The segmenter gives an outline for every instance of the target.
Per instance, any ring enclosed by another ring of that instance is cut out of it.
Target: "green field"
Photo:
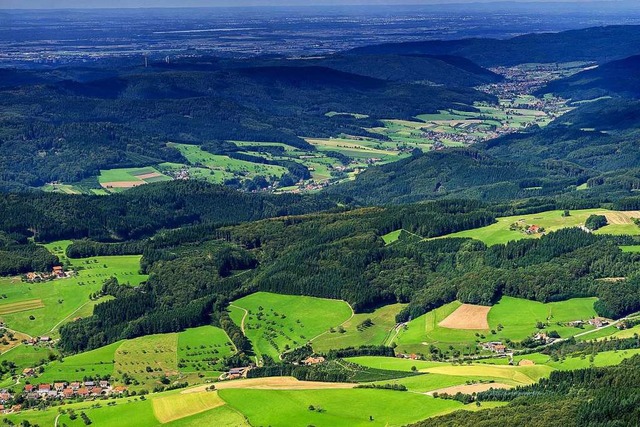
[[[149,389],[160,384],[159,380],[166,375],[172,378],[193,383],[203,382],[203,378],[217,378],[220,374],[222,358],[233,354],[235,350],[223,330],[212,326],[204,326],[177,333],[151,335],[114,343],[100,348],[54,361],[45,365],[43,373],[37,375],[31,382],[80,381],[86,376],[90,377],[111,375],[117,383],[122,383],[123,375],[129,376],[133,381],[132,387],[136,389],[145,388]],[[34,346],[19,346],[2,357],[17,363],[19,368],[39,366],[46,361],[50,353],[56,354],[55,350]]]
[[[231,177],[235,174],[239,174],[251,177],[258,175],[267,176],[273,175],[279,177],[286,173],[287,169],[281,166],[254,163],[242,160],[235,159],[222,155],[215,155],[203,150],[197,145],[170,143],[169,145],[179,151],[188,160],[191,165],[216,171],[227,172]]]
[[[356,314],[342,325],[345,332],[337,332],[325,334],[313,341],[313,347],[315,351],[325,352],[331,349],[345,348],[350,346],[357,347],[363,345],[381,345],[386,344],[393,335],[393,329],[396,323],[395,316],[406,304],[395,304],[385,306],[376,310],[372,313],[362,313]],[[358,328],[367,318],[374,324],[367,327],[361,326]]]
[[[81,259],[68,259],[61,255],[70,242],[64,241],[46,245],[51,251],[59,256],[68,269],[77,270],[77,276],[40,283],[26,283],[17,278],[0,278],[0,293],[7,296],[0,305],[0,313],[4,304],[13,304],[33,300],[41,300],[44,306],[40,308],[0,315],[1,320],[5,322],[9,328],[34,336],[49,334],[54,335],[61,324],[87,313],[84,309],[92,307],[95,303],[89,299],[89,295],[99,290],[103,282],[111,277],[115,277],[123,284],[138,285],[148,277],[139,273],[141,256],[106,256]]]
[[[485,227],[453,233],[442,237],[458,237],[473,238],[482,241],[488,245],[503,244],[509,241],[527,238],[537,238],[540,234],[529,235],[522,231],[510,230],[511,225],[518,222],[526,226],[535,225],[545,228],[547,232],[569,227],[576,227],[584,224],[587,218],[593,214],[616,215],[620,213],[603,209],[570,210],[570,217],[562,217],[563,210],[550,211],[533,214],[497,218],[497,222]],[[640,228],[630,221],[626,224],[610,224],[595,231],[596,234],[635,235],[640,235]]]
[[[593,305],[595,298],[578,298],[565,301],[544,304],[539,302],[509,297],[504,297],[490,309],[488,316],[489,330],[482,331],[445,328],[437,325],[457,309],[462,304],[456,301],[445,305],[415,319],[408,323],[406,328],[400,331],[395,340],[398,346],[397,350],[406,353],[428,353],[430,344],[446,350],[451,346],[465,354],[473,354],[476,350],[476,343],[485,341],[504,341],[508,339],[515,341],[519,341],[537,332],[536,322],[548,323],[545,329],[549,331],[556,330],[563,338],[584,331],[573,327],[557,325],[561,322],[569,322],[575,320],[588,320],[596,315]],[[592,328],[586,325],[585,330]],[[497,325],[502,325],[502,331]],[[492,335],[491,330],[497,332]]]
[[[229,389],[219,391],[220,396],[230,405],[244,414],[252,425],[273,426],[328,426],[332,427],[347,426],[400,426],[442,413],[464,408],[462,404],[449,400],[436,399],[421,394],[383,390],[359,389],[324,390],[299,390],[293,391],[265,390]],[[310,405],[321,410],[309,410]]]
[[[143,427],[165,426],[170,427],[198,427],[204,425],[212,425],[224,427],[241,427],[248,426],[242,415],[228,405],[219,397],[217,392],[200,392],[185,394],[179,390],[149,395],[145,398],[133,397],[104,401],[75,403],[67,404],[62,407],[54,407],[44,410],[32,410],[8,415],[7,419],[17,424],[27,419],[32,425],[37,423],[41,426],[53,426],[57,416],[59,426],[80,427],[85,425],[80,415],[73,421],[69,415],[71,409],[78,415],[83,412],[90,418],[91,424],[100,427],[119,427],[125,425],[133,425]]]
[[[470,380],[492,380],[513,385],[522,384],[529,384],[549,375],[552,370],[549,366],[509,366],[502,364],[477,363],[461,365],[454,365],[450,363],[403,359],[383,357],[367,356],[346,359],[363,366],[381,369],[398,370],[407,372],[412,371],[414,367],[419,371],[428,375],[403,378],[395,381],[419,387],[427,391],[452,385],[458,385]],[[432,374],[438,376],[433,379],[432,387],[428,385]],[[448,379],[445,377],[453,377]]]
[[[172,178],[163,174],[157,169],[153,167],[145,167],[143,168],[122,168],[105,170],[101,170],[98,179],[99,183],[109,192],[117,192],[138,185],[156,182],[168,181]]]
[[[231,304],[230,311],[231,317],[235,323],[244,328],[245,334],[253,344],[257,356],[265,354],[277,359],[281,353],[287,350],[302,346],[322,334],[329,334],[330,327],[336,327],[349,319],[353,313],[348,304],[343,301],[300,296],[281,295],[263,292],[259,292],[235,301]]]
[[[178,334],[177,350],[178,366],[181,372],[216,371],[220,369],[220,363],[223,358],[230,355],[235,352],[235,348],[222,329],[211,326],[203,326],[196,328],[192,328]]]

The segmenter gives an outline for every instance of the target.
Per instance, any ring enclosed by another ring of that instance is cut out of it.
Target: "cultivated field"
[[[463,304],[438,324],[440,326],[445,328],[454,329],[481,330],[488,330],[489,328],[487,317],[491,307],[487,306],[474,305],[470,304]]]
[[[117,169],[101,170],[98,180],[101,186],[105,189],[113,192],[149,183],[172,180],[171,178],[161,173],[156,169],[152,167],[147,167],[143,168],[123,168]]]
[[[321,334],[327,333],[331,327],[335,328],[350,318],[353,313],[348,304],[343,301],[300,296],[281,295],[263,292],[259,292],[232,302],[230,309],[230,315],[234,322],[243,328],[245,334],[252,342],[257,355],[266,354],[277,359],[282,352],[304,345]]]
[[[13,313],[41,308],[45,307],[41,299],[30,300],[22,301],[14,303],[10,303],[0,304],[0,315],[12,314]]]

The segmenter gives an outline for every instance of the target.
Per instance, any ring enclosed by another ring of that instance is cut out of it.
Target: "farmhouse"
[[[589,320],[589,324],[595,326],[596,328],[600,328],[609,324],[609,321],[605,319],[600,317],[597,317]]]
[[[325,358],[321,356],[318,356],[316,357],[311,356],[301,361],[303,364],[308,366],[317,364],[322,363],[325,361]]]
[[[237,368],[232,368],[226,373],[225,378],[226,379],[230,380],[239,378],[245,375],[245,374],[249,369],[249,367],[239,367]]]
[[[32,368],[25,368],[23,371],[23,375],[27,377],[33,376],[35,374],[35,370]]]
[[[502,344],[502,342],[497,341],[495,342],[490,342],[481,344],[482,348],[496,353],[499,354],[504,354],[507,350],[505,345]]]

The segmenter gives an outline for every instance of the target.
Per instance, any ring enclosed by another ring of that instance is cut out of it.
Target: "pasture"
[[[353,314],[349,305],[343,301],[301,296],[282,295],[263,292],[258,292],[232,302],[230,309],[230,315],[234,322],[244,330],[245,334],[252,342],[257,356],[264,354],[277,359],[282,352],[301,346],[323,334],[330,334],[330,328],[336,328],[349,319]],[[335,329],[333,333],[340,333]]]
[[[223,400],[246,416],[252,425],[269,425],[273,426],[306,425],[339,427],[344,426],[400,426],[432,416],[465,408],[462,404],[455,401],[436,399],[420,394],[385,390],[365,389],[331,390],[298,390],[294,391],[264,390],[227,389],[218,391]],[[277,408],[277,410],[264,410],[267,408]]]
[[[371,313],[358,313],[342,324],[344,332],[325,333],[313,341],[313,348],[317,351],[324,352],[331,349],[344,348],[352,346],[357,347],[363,345],[382,345],[387,343],[394,334],[395,316],[406,304],[392,304],[380,308]],[[370,323],[366,321],[370,319]]]
[[[548,211],[534,214],[513,216],[497,218],[497,222],[488,226],[450,234],[442,237],[454,237],[471,238],[482,241],[487,245],[502,244],[512,240],[519,240],[525,238],[537,238],[542,234],[528,234],[523,230],[529,226],[536,225],[543,228],[548,232],[570,227],[577,227],[583,225],[588,217],[593,214],[605,215],[610,224],[595,231],[595,234],[634,235],[640,235],[640,228],[632,222],[633,215],[640,215],[634,211],[628,212],[611,211],[603,209],[570,210],[570,216],[564,218],[562,210]],[[518,224],[523,229],[513,229],[512,224]]]
[[[596,315],[593,305],[596,298],[578,298],[560,302],[544,303],[517,298],[504,297],[488,310],[484,309],[487,325],[487,329],[465,329],[444,327],[443,323],[463,305],[456,301],[433,310],[409,322],[406,327],[400,330],[395,340],[398,346],[397,350],[404,353],[428,353],[430,344],[451,352],[450,346],[465,354],[475,354],[477,342],[513,340],[519,341],[538,332],[537,322],[543,322],[546,331],[557,331],[561,337],[568,337],[592,328],[589,324],[582,330],[565,324],[575,320],[588,320]],[[470,326],[479,326],[478,322]]]
[[[216,371],[220,369],[220,365],[223,358],[235,353],[235,348],[223,330],[219,328],[211,326],[203,326],[201,327],[188,329],[178,334],[177,350],[178,366],[181,372],[189,372]]]
[[[121,284],[139,285],[147,276],[139,274],[140,256],[107,256],[82,259],[67,259],[63,254],[68,242],[56,242],[45,246],[58,256],[68,269],[74,269],[77,274],[71,277],[38,283],[23,282],[18,278],[0,278],[0,294],[7,295],[0,304],[0,319],[11,329],[33,336],[54,335],[61,324],[91,313],[87,312],[97,303],[89,299],[89,295],[99,290],[106,279],[116,277]]]
[[[181,381],[202,382],[204,378],[211,378],[219,375],[223,358],[234,353],[235,349],[222,329],[211,326],[204,326],[177,333],[160,334],[147,336],[121,341],[93,350],[70,356],[51,362],[44,366],[44,372],[36,376],[35,382],[73,381],[81,380],[85,377],[91,377],[111,375],[118,384],[122,383],[125,375],[132,380],[131,388],[136,389],[145,388],[150,389],[157,385],[165,375],[174,378],[181,378]],[[19,368],[39,366],[48,359],[50,354],[56,354],[55,350],[40,346],[23,346],[8,352],[5,357],[17,363]]]

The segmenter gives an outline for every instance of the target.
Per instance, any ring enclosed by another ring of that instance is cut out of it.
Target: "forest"
[[[257,291],[313,296],[346,300],[356,312],[367,312],[387,303],[409,303],[395,318],[399,322],[414,318],[454,300],[475,304],[492,305],[505,295],[544,302],[597,296],[596,311],[606,318],[619,318],[640,309],[639,253],[621,251],[618,246],[637,244],[632,236],[593,235],[574,227],[546,234],[539,239],[527,239],[489,247],[477,240],[456,238],[432,239],[450,233],[492,224],[497,216],[507,213],[531,212],[548,207],[548,201],[526,204],[486,204],[474,201],[445,200],[396,207],[362,208],[336,212],[322,212],[245,222],[234,225],[208,223],[186,226],[174,231],[162,231],[149,238],[118,243],[103,243],[80,240],[67,248],[68,256],[143,253],[141,267],[150,277],[146,283],[113,301],[97,305],[93,316],[64,326],[61,330],[61,347],[72,352],[94,348],[122,339],[153,333],[170,332],[211,322],[224,323],[226,302]],[[427,239],[403,239],[387,247],[380,236],[399,228]],[[614,288],[602,278],[629,277]]]

